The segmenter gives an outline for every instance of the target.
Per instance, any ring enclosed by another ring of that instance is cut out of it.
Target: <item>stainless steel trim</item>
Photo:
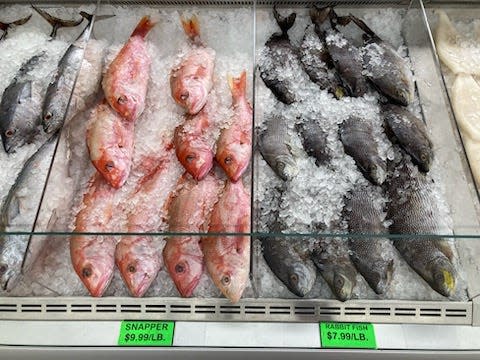
[[[0,320],[121,320],[132,319],[211,321],[296,322],[341,321],[384,323],[408,323],[431,324],[472,325],[472,302],[389,301],[379,300],[351,300],[343,303],[335,300],[261,299],[244,299],[236,304],[231,304],[228,300],[219,298],[207,299],[157,298],[112,298],[66,297],[46,298],[0,298]],[[477,325],[480,316],[477,311]]]

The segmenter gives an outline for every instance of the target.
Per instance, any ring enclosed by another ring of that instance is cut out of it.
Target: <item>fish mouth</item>
[[[238,168],[237,169],[234,173],[230,175],[230,178],[232,182],[237,182],[241,177],[249,165],[249,162],[246,162],[244,165]]]
[[[94,283],[92,282],[84,281],[85,285],[93,297],[102,297],[105,291],[109,285],[113,276],[113,271],[108,271],[101,276],[98,281]]]
[[[195,171],[194,175],[194,179],[198,181],[202,180],[208,173],[211,169],[213,164],[212,161],[213,160],[207,160],[199,169]]]
[[[177,288],[182,297],[191,297],[193,293],[199,282],[200,278],[201,277],[194,277],[196,278],[192,279],[187,286],[183,286],[180,284],[177,285]]]
[[[142,279],[139,284],[127,283],[127,285],[133,297],[142,297],[147,291],[150,287],[154,279],[155,278],[148,275],[149,274],[144,274],[143,278]]]

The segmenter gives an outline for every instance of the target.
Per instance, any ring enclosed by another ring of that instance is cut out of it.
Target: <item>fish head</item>
[[[238,181],[248,166],[250,161],[251,151],[250,145],[243,145],[235,146],[235,149],[226,148],[222,151],[218,152],[216,158],[218,162],[230,179],[234,182]]]
[[[20,278],[21,274],[21,270],[23,261],[23,253],[15,240],[8,237],[6,238],[0,238],[0,291],[8,291],[12,290]]]
[[[432,278],[430,284],[435,291],[446,297],[450,297],[455,291],[456,285],[456,272],[452,263],[444,256],[443,256],[436,259],[433,263],[431,268],[432,274]]]
[[[211,148],[206,144],[200,141],[193,143],[193,142],[186,144],[186,146],[177,147],[176,150],[177,156],[180,162],[189,173],[198,181],[203,179],[208,173],[211,169],[213,165],[213,152]]]
[[[165,264],[170,275],[175,284],[175,285],[182,297],[190,297],[197,286],[203,273],[203,256],[197,256],[182,252],[182,249],[174,244],[175,240],[169,240],[164,249],[164,256]]]
[[[432,149],[428,146],[422,146],[416,150],[412,155],[413,160],[418,166],[420,170],[424,172],[428,172],[430,169],[431,164],[433,157],[433,153]]]
[[[117,264],[123,279],[133,297],[142,297],[149,288],[156,277],[160,269],[160,263],[159,258],[156,253],[152,253],[151,256],[145,254],[140,258],[134,255],[128,256],[118,263]]]
[[[181,106],[186,109],[188,114],[192,115],[196,114],[202,110],[206,103],[209,91],[197,75],[196,74],[180,79],[175,85],[172,89],[172,95],[175,101]]]
[[[99,254],[95,253],[88,256],[81,256],[71,257],[76,260],[73,265],[76,272],[81,280],[92,296],[97,297],[101,297],[110,283],[113,276],[114,268],[113,257],[106,257],[105,254]]]
[[[135,121],[138,117],[144,110],[144,103],[138,95],[124,91],[124,92],[117,94],[113,99],[109,99],[109,102],[116,112],[120,115],[125,119],[129,121]]]
[[[123,159],[120,157],[116,157],[114,156],[110,157],[106,156],[99,159],[100,160],[93,161],[93,163],[96,168],[102,175],[109,184],[113,187],[117,189],[124,185],[130,173],[131,161]]]
[[[414,95],[414,86],[412,80],[407,78],[403,78],[401,82],[393,89],[393,93],[390,97],[397,101],[400,105],[407,106],[413,101]]]
[[[339,300],[344,301],[350,299],[353,290],[354,282],[347,275],[340,271],[335,271],[333,279],[333,290],[335,294]]]
[[[387,174],[386,167],[383,163],[381,159],[378,159],[379,161],[368,163],[366,172],[373,183],[378,185],[382,185],[386,179]]]
[[[20,128],[14,125],[16,124],[11,123],[7,129],[3,131],[2,135],[2,139],[4,148],[7,153],[14,153],[18,147],[20,147],[29,141],[32,137],[25,136],[25,132]]]
[[[316,273],[314,267],[308,266],[302,262],[296,262],[291,266],[289,267],[287,273],[288,279],[286,284],[291,292],[300,297],[304,297],[305,295],[309,293],[316,279]]]
[[[48,101],[46,105],[42,112],[42,124],[44,131],[48,134],[54,133],[62,127],[65,115],[65,107],[60,106],[62,102],[56,101]]]
[[[226,297],[233,303],[235,303],[239,301],[248,282],[249,268],[248,266],[239,266],[235,267],[231,266],[227,266],[223,269],[219,269],[219,271],[210,274],[214,282],[224,295]]]
[[[375,262],[372,266],[373,272],[369,271],[368,270],[368,274],[362,273],[365,278],[370,286],[375,292],[377,294],[384,294],[388,289],[391,282],[393,271],[393,260],[391,260],[387,262]]]
[[[275,166],[278,174],[282,180],[287,181],[292,179],[298,174],[299,170],[297,165],[294,159],[289,156],[278,156],[276,162],[276,166]]]

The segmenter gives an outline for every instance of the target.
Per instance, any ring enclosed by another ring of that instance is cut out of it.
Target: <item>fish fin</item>
[[[449,240],[440,239],[436,241],[435,240],[435,244],[438,250],[439,250],[452,262],[454,258],[454,254],[452,249],[448,241]]]
[[[195,43],[199,41],[200,37],[200,27],[198,19],[196,15],[191,16],[193,17],[188,18],[188,19],[182,16],[181,19],[182,26],[186,35],[188,36],[191,41]]]
[[[55,17],[51,15],[45,11],[33,5],[30,6],[52,26],[52,30],[50,34],[51,38],[55,38],[57,33],[57,30],[62,27],[73,27],[77,26],[83,21],[83,17],[79,20],[65,20]]]
[[[243,70],[239,77],[235,78],[230,75],[230,74],[227,76],[230,89],[233,97],[239,97],[244,95],[246,91],[246,72],[247,71]]]
[[[286,34],[291,27],[293,26],[296,19],[296,13],[292,13],[286,17],[281,16],[278,12],[276,8],[276,6],[274,6],[273,11],[273,13],[277,23],[281,29],[283,34]]]
[[[145,38],[146,36],[149,32],[156,24],[156,22],[152,20],[150,16],[144,16],[140,21],[134,30],[131,35],[131,37],[138,36]]]
[[[381,40],[375,33],[375,32],[368,27],[364,21],[355,16],[351,14],[349,14],[348,18],[350,18],[361,30],[365,32],[369,39]]]
[[[111,14],[107,15],[99,15],[95,16],[95,21],[99,21],[111,18],[117,16],[114,14]],[[90,23],[93,19],[94,15],[92,14],[90,14],[84,11],[82,11],[81,10],[80,15],[84,18]]]

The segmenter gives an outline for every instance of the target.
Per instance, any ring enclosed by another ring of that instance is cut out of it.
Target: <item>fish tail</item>
[[[313,24],[317,26],[321,26],[327,18],[329,18],[331,11],[332,13],[332,8],[329,6],[320,8],[314,5],[310,10],[309,14],[311,20]]]
[[[228,75],[228,81],[231,92],[233,97],[236,98],[244,96],[246,92],[246,72],[247,71],[243,70],[239,77],[235,78],[230,75]]]
[[[4,33],[1,35],[0,40],[1,40],[6,37],[7,34],[9,29],[13,26],[19,26],[24,24],[28,21],[29,21],[32,16],[32,14],[30,14],[30,15],[24,18],[8,23],[6,23],[0,22],[0,31],[1,29]]]
[[[364,32],[370,37],[374,38],[378,38],[374,31],[369,28],[364,21],[355,16],[351,14],[347,17],[352,21]]]
[[[286,17],[281,16],[278,12],[276,8],[276,6],[274,6],[273,11],[273,13],[277,23],[281,29],[283,34],[286,34],[291,27],[293,26],[296,19],[296,13],[292,13]]]
[[[33,9],[47,21],[48,21],[52,28],[50,35],[52,38],[56,38],[57,30],[62,27],[73,27],[77,26],[83,21],[83,17],[79,20],[66,20],[55,17],[51,15],[45,11],[33,5],[31,5]]]
[[[193,15],[193,16],[187,19],[188,18],[181,17],[182,26],[184,30],[186,35],[194,42],[196,42],[200,37],[200,27],[198,19],[196,15]]]
[[[156,24],[156,22],[152,20],[150,16],[144,16],[140,21],[134,30],[131,35],[131,37],[138,36],[145,38],[146,36],[149,32]]]

